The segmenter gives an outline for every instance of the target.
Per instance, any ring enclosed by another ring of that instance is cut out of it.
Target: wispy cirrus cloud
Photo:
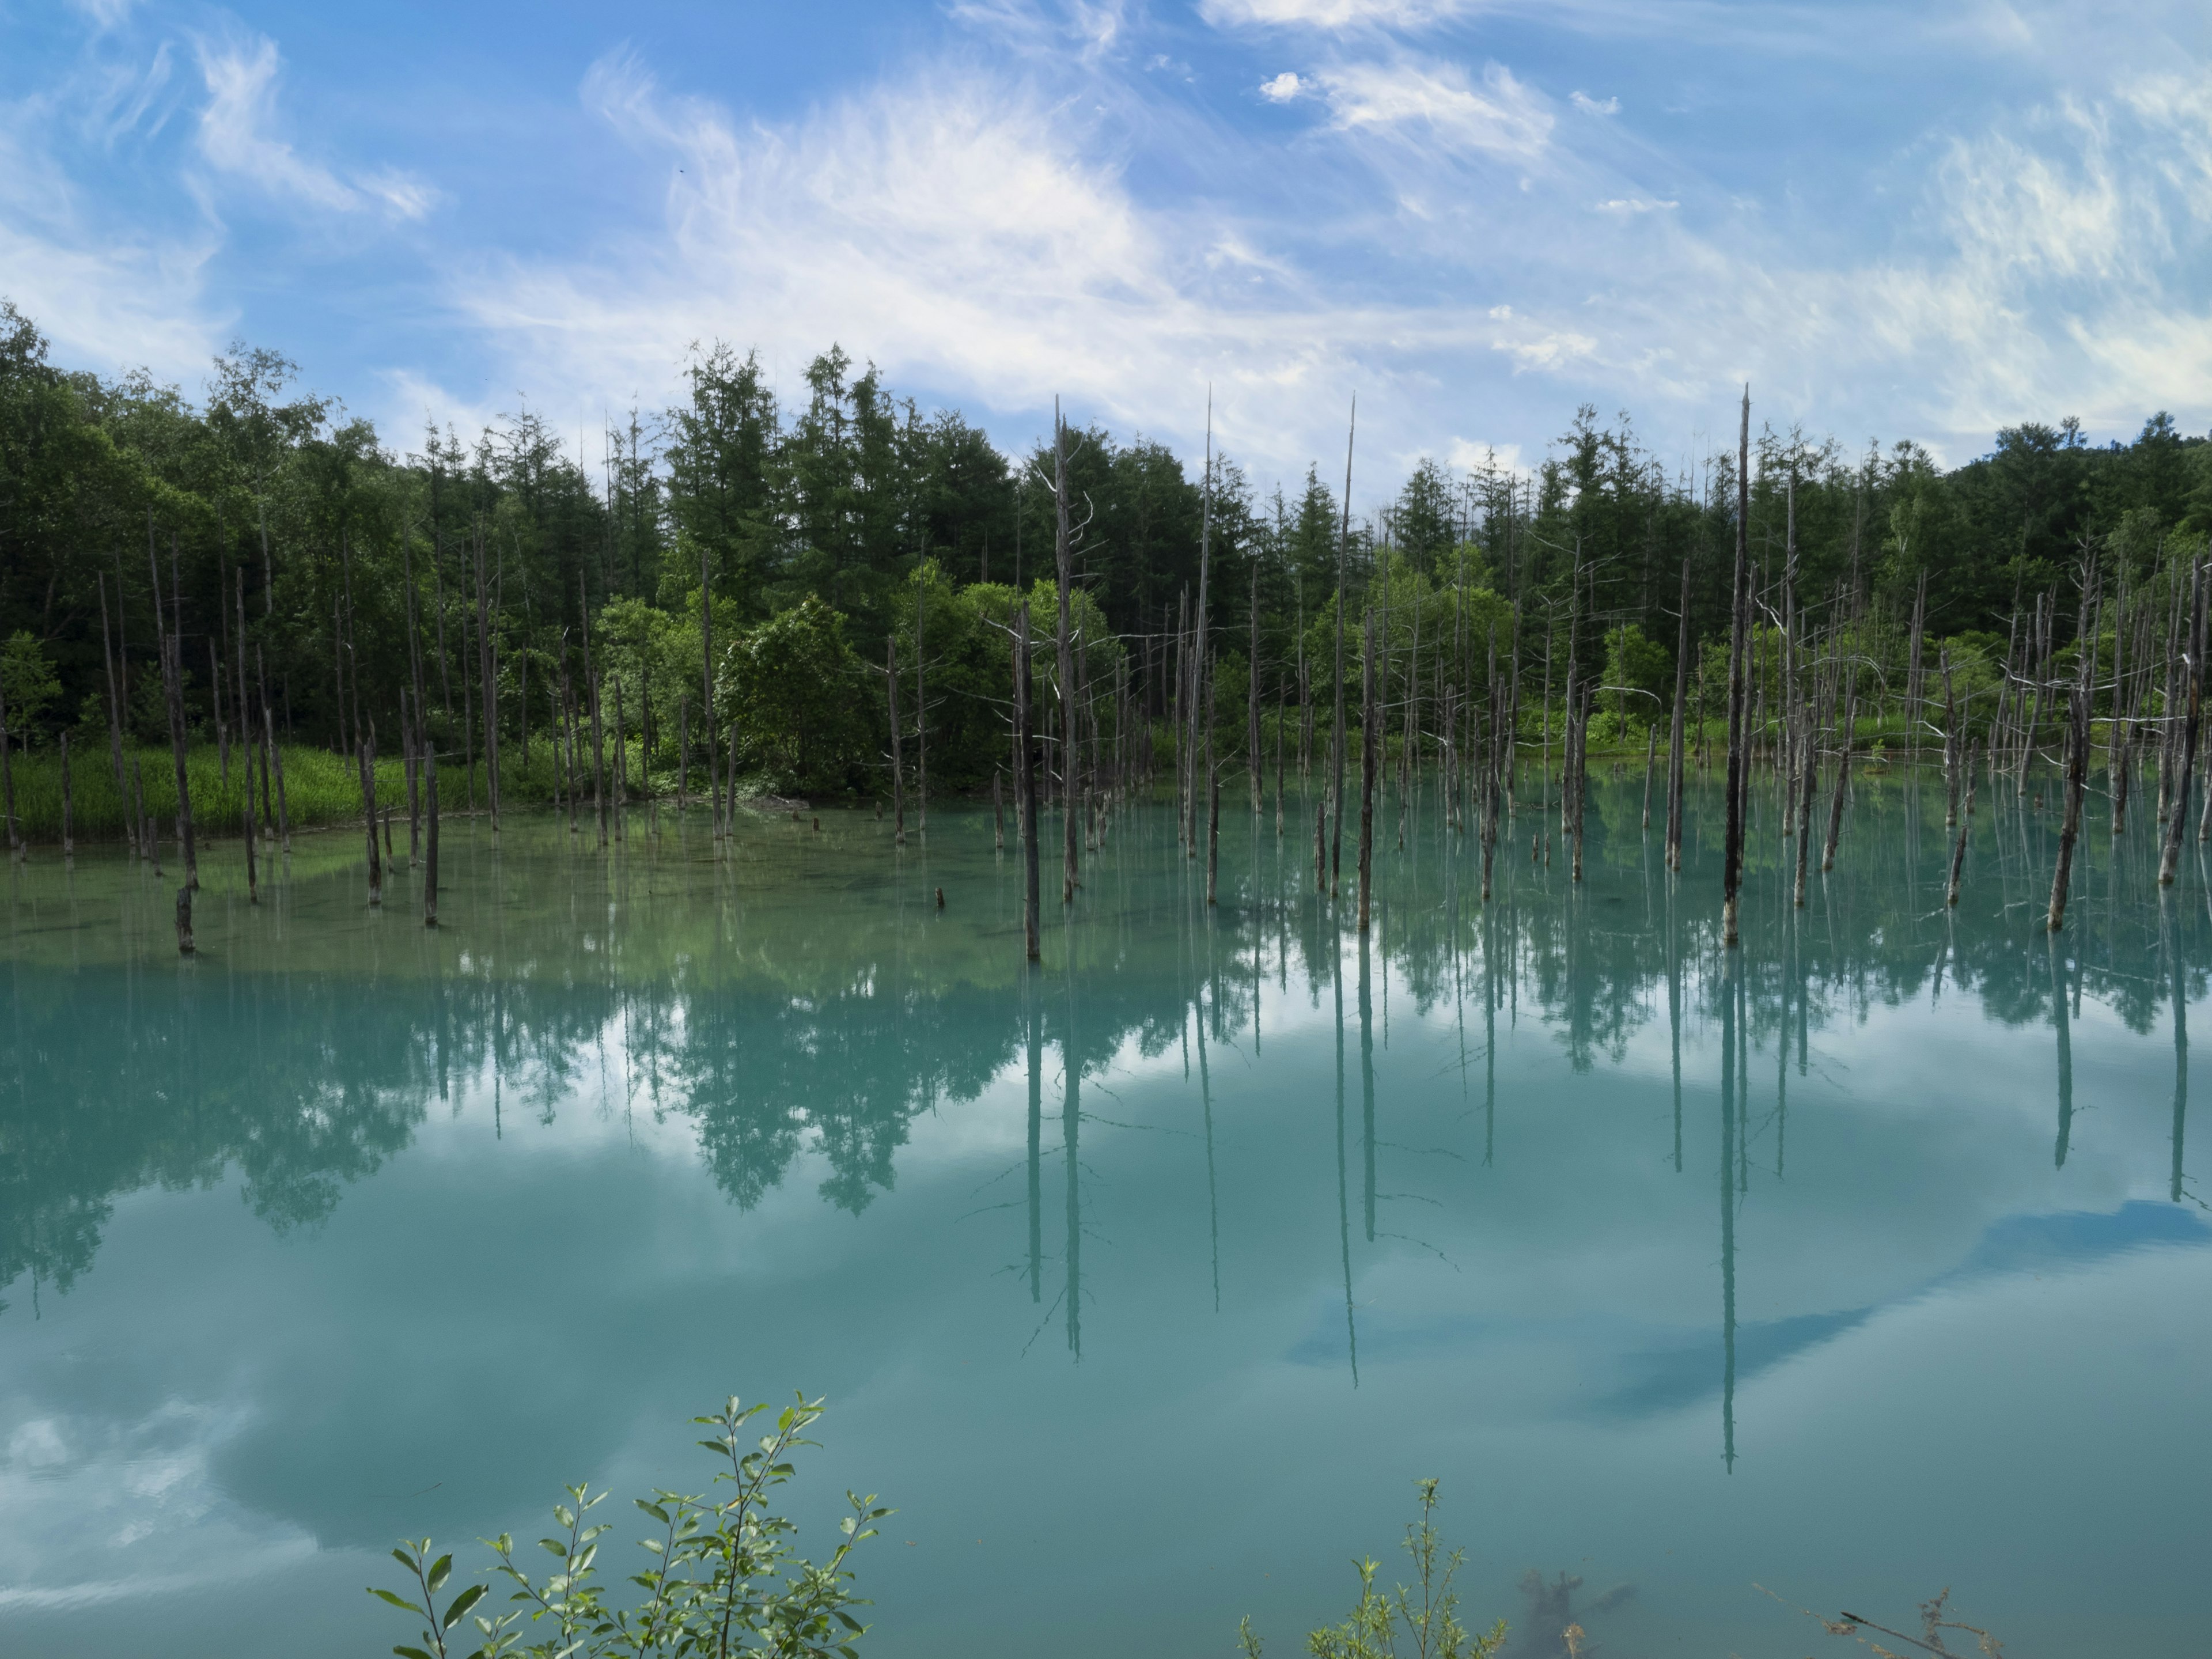
[[[390,214],[410,220],[424,217],[439,198],[434,188],[393,169],[380,168],[347,181],[331,167],[301,155],[291,143],[279,136],[276,97],[281,64],[276,43],[267,36],[228,35],[200,39],[194,52],[209,95],[198,118],[201,155],[216,171],[239,178],[272,197],[332,211],[352,213],[380,203]]]
[[[1200,15],[1210,23],[1221,27],[1294,27],[1326,31],[1365,28],[1410,28],[1431,24],[1470,9],[1468,0],[1201,0]]]
[[[1345,131],[1382,134],[1455,153],[1483,153],[1525,161],[1544,150],[1556,121],[1542,99],[1501,64],[1486,64],[1479,82],[1462,65],[1444,59],[1407,56],[1386,62],[1352,63],[1320,71],[1314,76],[1327,99],[1334,125]]]

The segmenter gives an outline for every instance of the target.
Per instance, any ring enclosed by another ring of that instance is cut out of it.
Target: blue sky
[[[834,339],[925,403],[954,403],[1011,448],[1045,429],[1055,393],[1073,415],[1197,450],[1210,383],[1218,438],[1262,483],[1340,466],[1346,401],[1360,397],[1364,495],[1391,487],[1414,458],[1535,459],[1583,403],[1630,413],[1656,453],[1685,465],[1731,426],[1737,384],[1749,379],[1759,416],[1858,446],[1911,436],[1954,462],[1984,450],[2000,424],[2078,415],[2094,436],[2130,435],[2158,408],[2201,432],[2212,419],[2212,9],[2200,3],[1486,3],[1477,0],[976,0],[972,3],[374,5],[0,0],[0,290],[41,322],[63,361],[113,372],[141,364],[196,392],[210,356],[237,337],[277,348],[406,449],[429,417],[468,429],[527,404],[596,450],[606,411],[667,403],[694,342],[757,346],[788,392],[808,357]]]

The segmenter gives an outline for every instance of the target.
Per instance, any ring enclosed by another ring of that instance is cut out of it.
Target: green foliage
[[[744,634],[727,649],[717,691],[719,713],[732,731],[738,765],[759,772],[770,788],[779,792],[836,793],[858,787],[869,763],[868,740],[873,726],[868,715],[878,689],[846,640],[843,617],[811,595]]]
[[[1399,1584],[1388,1594],[1375,1587],[1379,1564],[1370,1557],[1354,1560],[1360,1591],[1352,1613],[1340,1625],[1318,1628],[1308,1634],[1307,1648],[1315,1659],[1399,1659],[1401,1641],[1410,1659],[1491,1659],[1503,1648],[1508,1627],[1502,1619],[1486,1634],[1470,1633],[1458,1620],[1460,1596],[1453,1584],[1465,1557],[1457,1548],[1443,1555],[1433,1520],[1438,1483],[1435,1477],[1417,1480],[1420,1519],[1408,1523],[1402,1546],[1413,1563],[1415,1584]],[[1261,1659],[1262,1644],[1247,1616],[1240,1626],[1240,1644],[1248,1659]]]
[[[1612,735],[1625,738],[1632,722],[1639,726],[1662,720],[1672,708],[1674,663],[1672,652],[1647,638],[1640,623],[1619,624],[1607,631],[1601,701],[1613,715]]]
[[[794,1523],[775,1511],[770,1496],[793,1476],[793,1452],[816,1444],[803,1435],[823,1414],[822,1402],[801,1398],[776,1414],[772,1431],[753,1441],[748,1425],[768,1407],[730,1398],[720,1413],[692,1419],[719,1432],[698,1443],[720,1464],[709,1492],[688,1494],[658,1489],[633,1505],[653,1526],[638,1544],[649,1561],[626,1580],[639,1594],[612,1600],[598,1567],[600,1540],[613,1527],[590,1516],[607,1495],[575,1484],[553,1509],[556,1534],[538,1540],[559,1565],[541,1578],[519,1563],[510,1534],[487,1540],[517,1610],[493,1617],[471,1613],[489,1590],[486,1583],[471,1583],[441,1610],[434,1600],[451,1574],[451,1554],[429,1561],[431,1540],[404,1540],[393,1555],[410,1572],[421,1599],[372,1587],[368,1593],[425,1621],[418,1646],[395,1646],[399,1659],[453,1659],[447,1635],[467,1617],[482,1640],[468,1659],[641,1659],[656,1655],[685,1658],[856,1659],[855,1644],[866,1630],[851,1611],[869,1604],[855,1595],[848,1557],[890,1510],[848,1492],[839,1543],[828,1560],[817,1565],[797,1554]]]
[[[37,640],[27,631],[17,630],[0,649],[0,694],[4,696],[5,719],[10,739],[35,743],[40,734],[40,724],[47,708],[59,698],[60,684],[52,665]]]

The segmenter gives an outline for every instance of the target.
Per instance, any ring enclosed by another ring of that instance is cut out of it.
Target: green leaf
[[[422,1650],[410,1646],[400,1645],[394,1648],[391,1650],[401,1659],[432,1659],[432,1656]]]
[[[368,1593],[398,1608],[426,1618],[429,1616],[421,1607],[388,1590],[374,1587],[368,1587]]]
[[[427,1581],[429,1592],[434,1595],[441,1588],[450,1576],[452,1559],[451,1554],[447,1553],[438,1559],[429,1570]]]
[[[394,1559],[412,1572],[418,1568],[418,1558],[404,1549],[395,1548],[390,1553]]]
[[[487,1592],[483,1584],[473,1584],[465,1589],[456,1597],[447,1611],[441,1626],[442,1630],[451,1630]]]

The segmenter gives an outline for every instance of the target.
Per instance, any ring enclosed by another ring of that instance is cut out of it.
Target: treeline
[[[280,741],[396,754],[410,732],[465,769],[559,736],[572,775],[592,716],[621,714],[639,757],[609,788],[661,788],[688,751],[700,787],[708,735],[769,788],[889,791],[893,730],[884,667],[902,664],[901,744],[931,790],[987,789],[1007,754],[1013,613],[1024,590],[1038,618],[1040,697],[1057,697],[1053,446],[1008,457],[953,410],[923,411],[832,348],[782,399],[755,357],[718,348],[694,357],[672,406],[612,422],[589,458],[526,410],[472,437],[430,430],[404,455],[334,400],[303,391],[283,356],[240,347],[217,361],[198,402],[143,374],[112,381],[55,365],[33,320],[0,309],[0,684],[10,750],[35,764],[69,731],[85,765],[110,744],[169,746],[174,721],[157,640],[173,639],[175,696],[193,738],[220,745],[274,727]],[[1223,754],[1255,762],[1282,731],[1300,754],[1333,722],[1339,665],[1358,704],[1362,614],[1379,613],[1380,693],[1401,748],[1488,700],[1492,672],[1512,677],[1516,740],[1549,751],[1572,660],[1619,737],[1665,720],[1685,635],[1693,731],[1724,681],[1739,507],[1734,453],[1676,470],[1585,407],[1533,473],[1418,464],[1386,508],[1352,519],[1334,465],[1263,495],[1225,455],[1195,474],[1161,443],[1073,428],[1064,471],[1073,515],[1077,691],[1121,765],[1153,764],[1152,729],[1189,731],[1188,700],[1212,708]],[[1755,626],[1851,640],[1873,672],[1865,735],[1920,718],[1930,666],[1948,660],[1966,702],[2010,676],[2063,672],[2080,622],[2081,576],[2171,611],[2212,525],[2212,445],[2154,415],[2130,444],[2087,445],[2074,422],[2006,428],[1988,455],[1948,472],[1910,441],[1853,453],[1794,429],[1756,434],[1747,510]],[[1340,588],[1350,643],[1335,650]]]

